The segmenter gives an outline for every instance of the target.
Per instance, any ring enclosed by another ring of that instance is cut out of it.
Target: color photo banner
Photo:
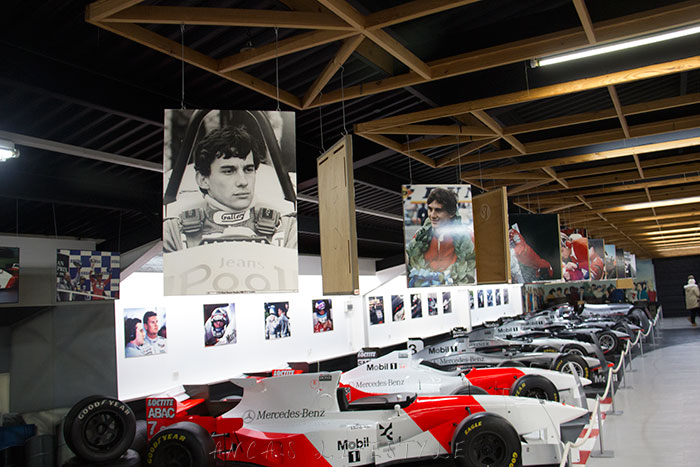
[[[476,283],[476,258],[474,246],[474,232],[471,193],[471,185],[404,185],[402,189],[404,210],[404,229],[408,287],[447,286],[467,285]]]
[[[509,237],[511,257],[511,277],[513,283],[529,283],[533,282],[558,280],[562,279],[561,270],[559,218],[557,214],[530,215],[524,214],[509,215]]]
[[[56,278],[56,302],[119,299],[120,257],[119,253],[99,251],[59,249],[57,253]]]
[[[585,229],[576,229],[569,228],[561,230],[560,241],[562,268],[562,275],[564,280],[568,282],[573,281],[589,280],[588,244],[587,233]]]
[[[610,244],[606,243],[604,246],[605,258],[605,270],[604,279],[617,279],[617,263],[616,248],[614,244]]]
[[[165,110],[163,260],[165,282],[164,295],[196,295],[218,293],[261,292],[296,292],[298,288],[298,255],[297,251],[295,121],[293,112],[201,110]]]
[[[20,271],[19,260],[20,248],[12,247],[6,247],[0,246],[0,304],[11,303],[18,303],[19,299],[19,277]]]
[[[589,239],[589,274],[591,280],[602,280],[606,279],[605,274],[605,244],[603,239]]]

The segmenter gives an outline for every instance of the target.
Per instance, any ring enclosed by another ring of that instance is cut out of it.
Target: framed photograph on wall
[[[13,247],[4,247],[0,246],[0,303],[4,304],[9,303],[19,303],[19,285],[20,265],[19,256],[20,252],[19,248]]]
[[[487,289],[486,292],[486,306],[489,307],[493,307],[494,305],[494,296],[493,289]]]
[[[500,288],[496,288],[494,294],[495,292],[495,306],[500,306],[501,304],[501,290]]]
[[[427,295],[428,307],[428,315],[431,316],[435,316],[438,314],[437,295],[436,293],[430,293]]]
[[[468,293],[469,306],[470,310],[476,309],[475,308],[475,295],[474,290],[469,290]]]
[[[117,252],[59,249],[57,253],[56,274],[56,302],[119,299],[120,256]]]
[[[442,294],[443,314],[447,314],[452,313],[451,292],[443,292]]]
[[[413,319],[422,317],[422,301],[421,294],[410,294],[411,304],[411,316]]]
[[[503,303],[504,305],[508,305],[509,303],[509,290],[506,288],[504,288],[503,291]]]
[[[479,289],[477,293],[477,298],[478,308],[484,308],[485,306],[484,291],[483,289]]]
[[[404,301],[403,296],[399,295],[391,295],[392,309],[392,321],[401,321],[405,320],[405,316]]]
[[[124,317],[125,357],[128,358],[161,354],[167,353],[167,338],[166,315],[165,309],[161,307],[153,307],[149,308],[126,308],[123,313]]]
[[[235,312],[235,303],[224,303],[220,304],[203,304],[204,331],[204,339],[205,347],[225,345],[236,343],[237,339]]]
[[[316,299],[312,301],[313,327],[314,333],[320,333],[334,330],[332,318],[332,299]]]
[[[368,302],[370,325],[384,324],[385,320],[384,309],[384,304],[383,297],[379,296],[380,297],[369,297]]]
[[[291,328],[289,314],[289,302],[285,301],[286,302],[267,302],[264,304],[265,336],[265,340],[272,340],[285,338],[291,336]]]

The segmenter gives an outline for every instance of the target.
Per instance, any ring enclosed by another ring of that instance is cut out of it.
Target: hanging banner
[[[57,253],[56,278],[56,302],[119,299],[120,256],[117,252],[59,249]]]
[[[616,248],[616,270],[618,279],[626,278],[624,251],[622,248]]]
[[[623,251],[624,262],[625,266],[625,278],[635,278],[637,274],[636,267],[636,255],[635,255],[628,251]]]
[[[617,279],[617,265],[616,248],[614,244],[610,244],[606,243],[604,246],[605,258],[605,272],[604,279]]]
[[[20,271],[19,260],[19,248],[13,247],[4,247],[0,246],[0,303],[18,303],[19,299],[19,275]]]
[[[603,239],[588,239],[589,247],[589,274],[591,280],[605,280],[605,244]]]
[[[402,189],[404,210],[404,229],[408,287],[452,286],[474,284],[476,280],[476,256],[474,246],[474,235],[471,190],[470,185],[404,185]]]
[[[295,124],[293,112],[204,110],[165,110],[163,266],[165,280],[164,295],[193,295],[250,292],[295,292],[298,288],[298,254],[297,250]]]
[[[528,283],[542,281],[553,281],[562,279],[559,217],[555,214],[514,214],[509,216],[509,241],[511,253],[511,275],[513,283]]]
[[[589,280],[588,245],[587,233],[585,229],[577,229],[567,228],[561,230],[561,248],[562,276],[565,281],[574,281]]]

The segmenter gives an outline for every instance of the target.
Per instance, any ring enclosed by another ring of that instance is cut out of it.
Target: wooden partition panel
[[[477,284],[498,283],[509,283],[511,279],[510,268],[510,253],[508,237],[507,195],[505,187],[473,197],[473,210],[476,259]]]
[[[323,294],[359,294],[359,282],[353,172],[352,159],[352,139],[347,135],[317,159],[319,212]]]

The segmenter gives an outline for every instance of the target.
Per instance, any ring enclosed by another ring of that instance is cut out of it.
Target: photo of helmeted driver
[[[332,311],[332,301],[329,299],[318,299],[312,300],[313,328],[314,333],[328,332],[333,330]]]
[[[428,315],[431,316],[435,316],[438,314],[437,295],[436,293],[429,293],[427,297],[428,305]]]
[[[235,313],[235,303],[222,304],[203,304],[204,328],[204,339],[205,347],[233,344],[237,343],[237,335]]]
[[[391,295],[392,311],[392,321],[401,321],[405,320],[405,314],[404,301],[403,296],[399,295]]]
[[[451,293],[452,292],[443,292],[442,295],[443,310],[443,314],[448,314],[452,312]]]
[[[410,299],[411,297],[411,316],[413,319],[417,318],[421,318],[423,314],[422,309],[422,303],[421,294],[411,294]]]
[[[298,278],[297,247],[295,133],[293,112],[226,111],[218,110],[167,110],[166,115],[164,162],[164,210],[163,233],[164,271],[166,278],[166,295],[182,295],[221,292],[296,291]],[[193,268],[207,272],[194,278],[186,276]],[[194,248],[198,253],[187,253]]]

